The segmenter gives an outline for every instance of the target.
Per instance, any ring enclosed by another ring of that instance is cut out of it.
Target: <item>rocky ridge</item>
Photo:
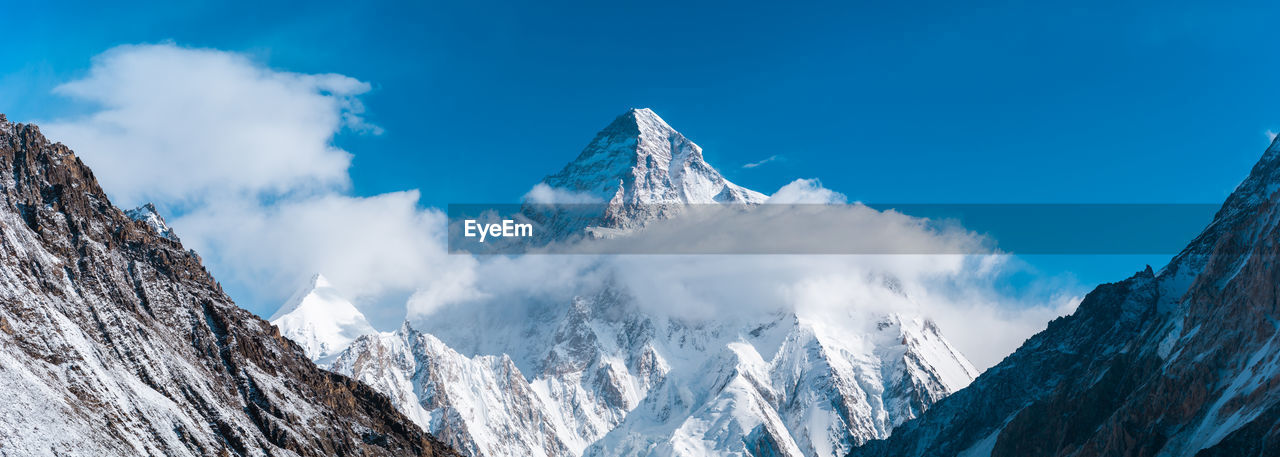
[[[112,205],[91,172],[66,146],[48,141],[34,125],[12,123],[0,115],[0,335],[0,388],[9,398],[0,404],[0,455],[454,455],[396,410],[384,395],[354,380],[316,367],[298,345],[285,338],[272,325],[235,306],[193,253],[147,220],[136,221]]]
[[[965,389],[939,402],[920,418],[902,425],[886,440],[872,442],[850,454],[856,456],[1094,456],[1263,456],[1280,454],[1280,308],[1280,269],[1275,267],[1280,252],[1280,144],[1274,141],[1243,183],[1228,198],[1208,227],[1158,273],[1148,268],[1123,281],[1099,286],[1084,299],[1075,313],[1055,320]]]

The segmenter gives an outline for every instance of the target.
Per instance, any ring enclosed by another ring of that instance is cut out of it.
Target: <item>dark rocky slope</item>
[[[1073,315],[1055,320],[998,365],[984,373],[968,387],[934,405],[926,414],[897,428],[887,440],[871,442],[851,454],[858,456],[949,456],[960,455],[1025,456],[1280,456],[1280,275],[1280,143],[1273,143],[1248,177],[1228,199],[1211,224],[1158,274],[1148,269],[1124,281],[1102,285],[1087,296]]]
[[[0,426],[0,455],[454,455],[395,410],[386,397],[351,379],[316,368],[297,345],[281,337],[276,328],[233,304],[193,252],[184,250],[176,238],[160,236],[144,222],[135,222],[110,203],[89,169],[65,146],[49,142],[35,126],[10,123],[0,114],[0,322]]]

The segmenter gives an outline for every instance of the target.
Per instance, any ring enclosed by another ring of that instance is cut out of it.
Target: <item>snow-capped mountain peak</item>
[[[361,336],[376,333],[363,314],[321,274],[316,274],[301,288],[270,318],[270,322],[280,328],[282,334],[302,346],[309,358],[323,365]]]
[[[152,203],[147,203],[135,209],[125,211],[126,216],[135,221],[142,222],[146,224],[156,235],[174,241],[179,241],[179,240],[172,228],[168,225]]]
[[[737,185],[729,181],[704,159],[702,149],[668,124],[650,109],[632,109],[619,116],[599,133],[577,157],[559,172],[545,178],[541,184],[555,190],[585,196],[608,204],[608,212],[596,224],[616,228],[631,228],[640,226],[651,219],[673,216],[686,205],[709,204],[758,204],[767,199],[766,195]]]
[[[886,316],[876,311],[817,309],[803,313],[780,301],[775,310],[692,319],[672,316],[642,303],[616,270],[574,288],[573,294],[514,306],[505,299],[443,308],[394,332],[359,338],[329,365],[330,369],[365,382],[390,396],[401,411],[470,457],[543,456],[547,457],[765,455],[838,457],[867,440],[885,437],[894,426],[919,415],[936,401],[968,384],[977,372],[929,320],[910,311]],[[553,189],[581,194],[606,204],[579,219],[560,217],[556,207],[542,213],[544,202],[533,202],[526,210],[550,215],[543,221],[565,235],[581,229],[642,230],[647,221],[684,215],[692,205],[759,204],[767,197],[729,182],[704,160],[702,150],[648,109],[633,109],[613,120],[568,166],[540,183]],[[900,295],[890,282],[867,284]]]

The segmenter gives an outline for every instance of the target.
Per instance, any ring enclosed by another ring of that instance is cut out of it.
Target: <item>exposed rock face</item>
[[[1280,285],[1280,192],[1280,143],[1273,143],[1249,176],[1227,200],[1211,224],[1158,274],[1148,269],[1124,281],[1100,286],[1087,296],[1073,315],[1055,320],[997,366],[984,373],[967,388],[937,403],[921,418],[903,425],[886,441],[873,442],[851,454],[862,456],[1083,456],[1106,455],[1141,456],[1251,456],[1280,455]]]
[[[149,226],[156,234],[164,238],[174,241],[180,241],[173,230],[168,225],[152,203],[148,203],[132,210],[125,211],[126,216],[135,221],[143,222]]]
[[[134,221],[110,203],[90,171],[67,147],[47,141],[35,126],[10,123],[0,115],[0,337],[0,390],[6,397],[0,404],[0,455],[453,455],[450,451],[397,412],[385,396],[349,378],[316,368],[298,346],[282,337],[274,327],[234,305],[194,255],[147,221]]]

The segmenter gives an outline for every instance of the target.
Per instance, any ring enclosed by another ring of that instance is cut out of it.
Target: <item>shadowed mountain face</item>
[[[66,146],[50,143],[35,126],[11,123],[0,116],[0,333],[0,390],[7,398],[0,403],[0,455],[454,455],[395,410],[386,397],[349,378],[316,368],[297,345],[282,337],[276,328],[233,304],[191,251],[185,251],[172,233],[159,233],[149,218],[131,218],[110,203],[90,171]]]
[[[925,415],[898,428],[887,440],[871,442],[851,454],[858,456],[1095,456],[1280,456],[1280,288],[1280,143],[1273,143],[1248,177],[1227,200],[1211,224],[1158,274],[1148,269],[1122,282],[1102,285],[1087,296],[1073,315],[1058,319],[964,389],[934,405]]]

